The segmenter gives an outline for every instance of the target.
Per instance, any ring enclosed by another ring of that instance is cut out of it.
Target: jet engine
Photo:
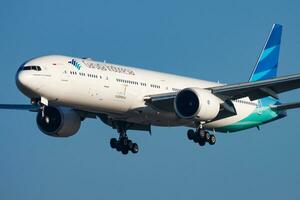
[[[77,133],[80,127],[81,123],[81,119],[79,115],[73,110],[68,108],[56,107],[52,107],[48,106],[44,108],[44,111],[40,110],[37,115],[36,119],[38,127],[44,134],[55,137],[68,137],[73,135]]]
[[[220,110],[220,99],[207,90],[198,88],[188,88],[181,90],[176,96],[174,102],[175,111],[178,117],[185,119],[192,119],[194,118],[199,120],[208,121],[214,119],[218,114]]]

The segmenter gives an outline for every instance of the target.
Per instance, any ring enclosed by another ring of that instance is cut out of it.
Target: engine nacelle
[[[44,108],[44,115],[41,110],[38,112],[36,120],[37,122],[38,127],[41,131],[47,135],[57,137],[68,137],[73,135],[77,133],[80,127],[81,123],[81,119],[79,115],[73,110],[68,108],[56,107],[52,107],[48,106]]]
[[[181,90],[176,96],[174,101],[175,111],[177,115],[181,118],[186,119],[190,119],[195,118],[199,120],[208,121],[214,119],[218,114],[220,110],[220,99],[207,90],[196,88],[188,88]]]

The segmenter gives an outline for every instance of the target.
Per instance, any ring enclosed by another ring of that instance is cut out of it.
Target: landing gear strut
[[[111,148],[115,149],[122,152],[122,154],[126,155],[130,151],[135,154],[136,153],[138,153],[139,149],[138,145],[137,144],[132,142],[128,137],[126,133],[126,129],[124,128],[118,128],[119,138],[120,139],[113,138],[110,140],[110,144]]]
[[[214,145],[216,143],[216,139],[215,135],[211,134],[208,132],[200,128],[195,131],[191,129],[190,128],[187,132],[187,136],[189,140],[193,140],[194,142],[200,144],[198,145],[203,146],[207,143],[206,142],[210,144],[210,145]]]

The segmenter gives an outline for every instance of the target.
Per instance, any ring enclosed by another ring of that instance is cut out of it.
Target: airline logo
[[[104,71],[109,71],[117,73],[121,73],[129,75],[135,75],[135,73],[132,69],[120,66],[110,64],[95,62],[94,61],[82,60],[83,64],[85,64],[85,66],[92,69],[96,69]]]
[[[72,60],[67,63],[74,65],[72,66],[75,66],[79,71],[81,67],[80,63],[79,63],[74,59],[72,59]]]

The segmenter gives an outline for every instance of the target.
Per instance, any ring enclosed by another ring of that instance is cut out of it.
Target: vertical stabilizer
[[[264,47],[261,53],[254,69],[249,80],[249,82],[253,81],[264,80],[276,77],[277,76],[277,72],[279,56],[281,39],[282,31],[282,25],[276,24],[274,24]]]

